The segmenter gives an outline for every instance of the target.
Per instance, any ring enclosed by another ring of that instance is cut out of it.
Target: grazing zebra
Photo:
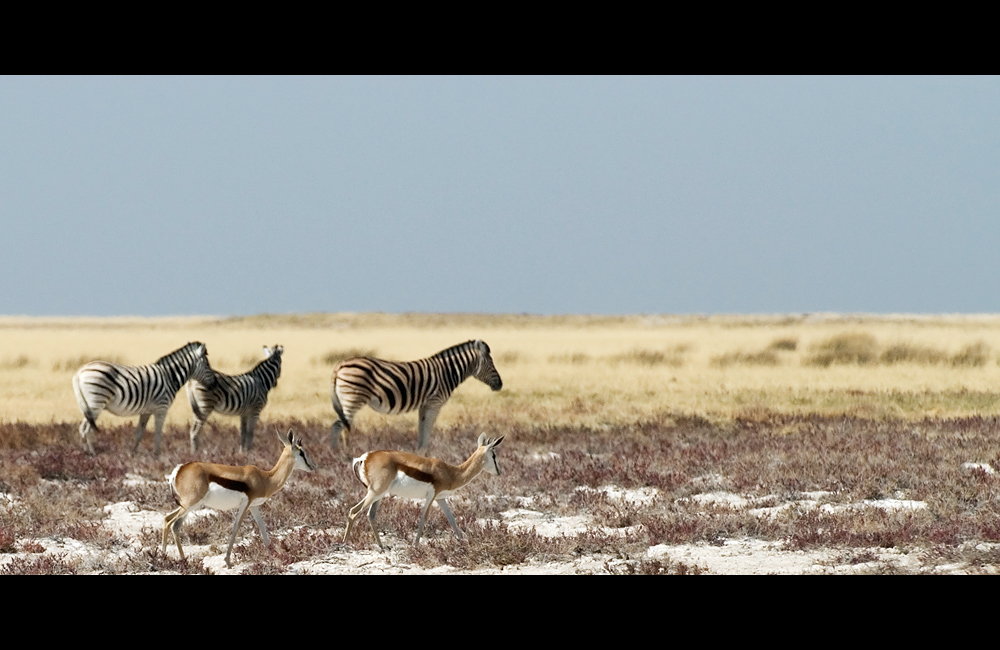
[[[331,446],[338,446],[338,434],[345,445],[355,414],[366,405],[383,414],[397,414],[419,409],[418,453],[423,453],[428,447],[430,434],[440,410],[458,385],[471,376],[487,384],[494,392],[502,388],[502,380],[494,365],[488,345],[479,339],[456,345],[425,359],[407,362],[389,361],[367,357],[356,357],[342,361],[334,368],[331,396],[334,409],[339,417],[331,428]]]
[[[276,386],[281,370],[281,355],[284,347],[276,344],[273,348],[263,347],[264,359],[249,372],[241,375],[231,376],[214,371],[215,384],[210,388],[194,377],[187,383],[187,393],[195,419],[190,432],[191,451],[197,451],[200,430],[213,411],[223,415],[240,416],[241,449],[248,452],[252,446],[255,429],[260,413],[267,403],[269,391]]]
[[[89,452],[94,453],[90,430],[97,431],[96,418],[103,409],[120,416],[139,415],[133,453],[138,449],[150,416],[155,416],[155,455],[160,453],[162,431],[166,413],[179,389],[192,377],[210,384],[215,380],[208,362],[206,346],[200,342],[192,342],[162,357],[153,364],[141,366],[126,366],[103,361],[93,361],[82,366],[73,377],[74,391],[84,419],[79,430]]]

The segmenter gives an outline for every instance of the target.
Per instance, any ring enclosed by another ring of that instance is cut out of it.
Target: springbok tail
[[[367,487],[368,487],[368,483],[362,475],[362,471],[363,466],[367,453],[360,457],[356,458],[352,461],[352,468],[356,476],[361,483]]]

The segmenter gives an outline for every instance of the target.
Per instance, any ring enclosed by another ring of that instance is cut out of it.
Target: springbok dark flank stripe
[[[207,477],[210,483],[215,483],[226,489],[238,492],[245,493],[249,491],[249,487],[247,483],[211,474],[210,473]]]

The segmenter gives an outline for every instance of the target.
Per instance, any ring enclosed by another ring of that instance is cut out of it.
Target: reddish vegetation
[[[968,571],[993,571],[1000,560],[1000,552],[975,542],[1000,542],[1000,477],[961,468],[964,462],[982,462],[1000,468],[999,422],[992,417],[913,422],[768,415],[718,426],[702,419],[678,417],[605,429],[486,427],[487,435],[508,435],[498,459],[504,474],[475,481],[462,490],[463,503],[453,509],[468,538],[455,541],[443,516],[432,510],[421,546],[405,548],[409,562],[426,567],[486,568],[597,554],[618,560],[604,566],[609,573],[699,573],[701,568],[645,555],[654,544],[713,543],[739,538],[779,541],[788,549],[835,548],[846,565],[873,561],[872,548],[921,549],[928,571],[937,563],[963,562]],[[43,551],[38,540],[71,538],[106,550],[131,548],[129,542],[102,525],[107,504],[131,500],[141,509],[165,513],[174,507],[164,476],[178,463],[198,460],[269,467],[278,446],[273,427],[300,432],[318,471],[298,474],[262,511],[274,538],[268,550],[248,523],[240,536],[249,543],[234,549],[234,559],[250,573],[282,573],[291,563],[374,546],[370,531],[361,526],[345,547],[338,542],[349,508],[365,494],[349,467],[349,454],[328,447],[329,427],[322,423],[282,422],[260,427],[256,448],[247,456],[238,451],[239,439],[234,427],[208,425],[198,456],[189,453],[186,430],[166,430],[163,457],[154,459],[147,444],[135,457],[129,452],[133,430],[127,425],[106,428],[97,440],[97,456],[85,454],[73,423],[42,426],[0,423],[0,491],[14,502],[0,506],[0,553],[30,553],[0,565],[0,574],[205,572],[200,560],[182,562],[158,552],[159,530],[144,530],[143,548],[84,566]],[[553,538],[507,526],[500,514],[518,506],[529,498],[532,509],[558,516],[587,515],[593,523],[585,532]],[[416,428],[402,421],[384,429],[366,422],[365,435],[354,436],[350,455],[377,448],[412,450]],[[388,499],[378,513],[382,531],[410,541],[419,520],[419,505]],[[466,458],[480,431],[444,428],[432,438],[431,453],[454,463]],[[820,501],[836,507],[884,497],[923,501],[926,509],[886,511],[876,508],[801,508],[795,503],[811,490],[829,492]],[[184,528],[185,544],[225,544],[231,525],[230,517],[192,519]],[[790,505],[771,517],[751,513],[749,508],[695,503],[690,496],[718,491],[765,499],[753,507]],[[660,492],[650,504],[618,499],[580,488],[654,488]],[[125,475],[136,475],[154,482],[133,484]],[[899,568],[883,563],[875,570],[894,573]]]

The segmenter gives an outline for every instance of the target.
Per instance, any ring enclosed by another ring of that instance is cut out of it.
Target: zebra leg
[[[252,415],[241,417],[241,421],[245,419],[245,424],[243,427],[242,440],[242,444],[245,451],[250,451],[252,448],[255,430],[258,419],[258,414],[252,414]]]
[[[240,416],[240,451],[247,451],[246,445],[247,433],[246,434],[247,426],[247,420],[245,416]]]
[[[197,452],[200,439],[200,432],[205,423],[206,420],[196,417],[192,425],[190,432],[190,445],[192,453]]]
[[[166,412],[155,413],[155,434],[154,455],[159,456],[161,449],[161,444],[162,432],[165,420]]]
[[[425,405],[420,408],[419,415],[418,442],[417,453],[421,455],[425,455],[429,444],[429,438],[435,422],[440,410],[440,406],[429,406]]]
[[[90,422],[85,418],[78,429],[82,437],[85,446],[90,455],[94,455],[95,453],[91,439],[90,433],[91,429]]]
[[[146,427],[151,414],[141,414],[139,418],[135,435],[135,439],[132,451],[134,453],[137,451],[141,441],[143,439]]]

